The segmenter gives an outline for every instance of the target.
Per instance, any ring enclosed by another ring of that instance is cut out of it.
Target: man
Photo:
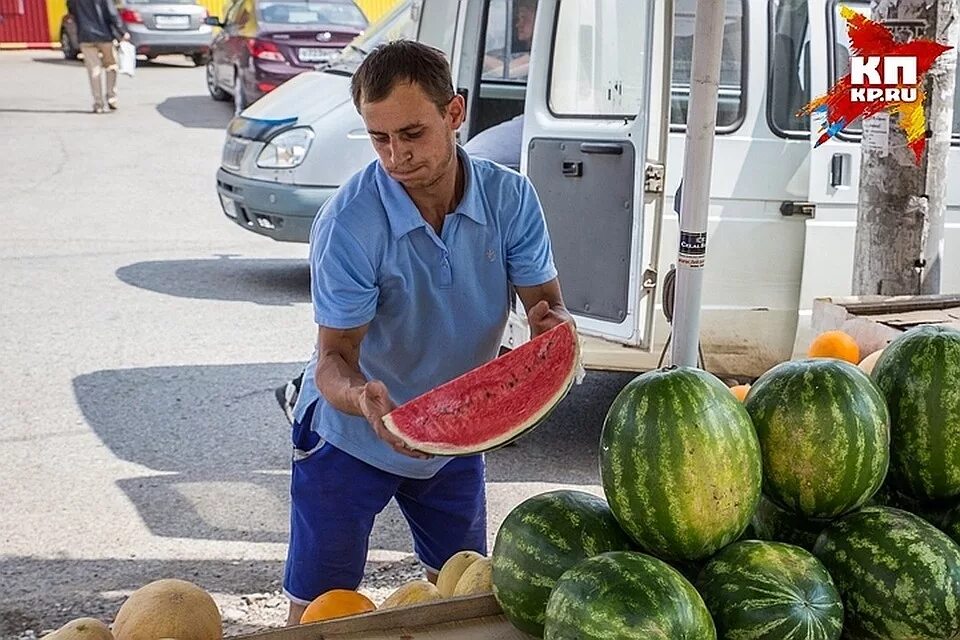
[[[483,65],[483,78],[494,80],[527,80],[529,63],[536,13],[537,0],[517,0],[513,6],[513,31],[514,37],[509,50],[505,47],[497,50],[489,51],[485,54]]]
[[[104,105],[103,75],[106,75],[106,106],[111,110],[117,109],[118,105],[116,86],[118,68],[114,41],[120,39],[129,40],[130,36],[120,18],[113,0],[67,0],[67,9],[77,26],[77,34],[89,79],[94,101],[93,113],[103,113],[107,110]]]
[[[487,552],[483,456],[430,457],[408,449],[384,428],[382,418],[395,407],[497,356],[513,289],[521,299],[534,336],[572,318],[564,307],[542,211],[532,185],[522,176],[489,161],[471,159],[456,143],[456,132],[464,120],[465,100],[454,93],[448,64],[441,52],[417,42],[399,41],[376,48],[363,62],[351,80],[353,98],[379,159],[345,183],[317,215],[311,234],[311,284],[318,340],[294,410],[290,543],[284,577],[284,591],[290,600],[288,625],[296,624],[309,601],[332,588],[356,589],[362,578],[373,518],[395,497],[411,528],[415,551],[432,581],[449,556],[463,548]]]

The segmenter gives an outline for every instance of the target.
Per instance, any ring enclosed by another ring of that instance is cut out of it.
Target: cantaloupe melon
[[[84,617],[70,621],[52,633],[44,637],[47,640],[115,640],[108,626],[99,620],[88,617]]]
[[[483,558],[483,555],[473,550],[463,550],[456,553],[445,562],[438,575],[436,586],[443,597],[451,597],[462,575],[471,564]]]
[[[180,579],[162,579],[150,583],[133,592],[122,605],[115,618],[112,629],[115,640],[155,640],[159,638],[175,638],[179,640],[222,640],[222,621],[220,612],[213,598],[199,586]]]
[[[426,580],[413,580],[405,584],[400,587],[395,591],[381,604],[380,609],[412,605],[441,599],[442,597],[436,586]]]
[[[453,594],[455,597],[459,596],[474,595],[492,593],[492,558],[483,558],[473,563],[466,569],[458,582]]]

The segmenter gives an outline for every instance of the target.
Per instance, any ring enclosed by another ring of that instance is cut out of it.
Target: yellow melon
[[[466,569],[458,582],[453,594],[455,596],[477,595],[480,594],[492,593],[492,559],[488,558],[483,558],[473,563]]]
[[[865,357],[859,364],[859,368],[864,371],[867,375],[871,375],[874,368],[879,358],[883,354],[883,349],[874,352]]]
[[[442,597],[451,597],[462,575],[470,565],[484,557],[478,552],[471,550],[464,550],[456,553],[445,562],[438,575],[437,582],[437,587]]]
[[[730,386],[730,390],[736,398],[742,402],[744,401],[752,385],[746,384],[741,384],[731,387]]]
[[[322,594],[313,600],[306,608],[301,616],[300,623],[304,624],[361,614],[376,610],[375,604],[363,594],[352,590],[344,589],[333,589]]]
[[[201,588],[187,581],[176,579],[162,579],[150,583],[133,592],[123,604],[117,614],[112,629],[115,640],[155,640],[159,638],[176,638],[180,640],[222,640],[222,621],[220,612],[213,598]]]
[[[49,635],[45,636],[45,640],[114,640],[114,637],[107,625],[99,620],[88,617],[84,617],[70,621]]]
[[[426,580],[415,580],[401,586],[395,591],[381,604],[380,609],[412,605],[441,599],[442,597],[436,586]]]

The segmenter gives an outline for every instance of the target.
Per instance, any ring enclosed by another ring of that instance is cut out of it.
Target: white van
[[[461,134],[464,141],[491,125],[524,113],[521,168],[535,184],[544,207],[566,303],[587,339],[583,355],[587,368],[643,370],[658,366],[669,336],[670,286],[664,286],[678,247],[678,222],[672,197],[681,179],[695,0],[539,0],[527,75],[492,69],[487,62],[512,46],[514,7],[512,0],[424,0],[399,7],[392,19],[408,19],[410,33],[450,54],[457,90],[468,97],[468,120]],[[835,0],[728,0],[709,214],[709,251],[705,273],[701,334],[704,368],[725,376],[751,378],[806,347],[810,340],[809,317],[814,297],[850,294],[860,156],[857,127],[813,150],[810,119],[796,117],[797,110],[847,72],[848,39]],[[349,68],[303,75],[262,99],[231,124],[217,183],[226,213],[252,230],[283,240],[304,241],[317,206],[348,176],[375,157],[347,91]],[[960,293],[960,180],[949,180],[941,289]],[[526,337],[524,318],[512,314],[504,344],[516,345]],[[960,169],[960,99],[954,111],[952,176]],[[281,169],[256,168],[263,157],[302,164]],[[280,149],[275,140],[283,135],[306,142]],[[842,3],[867,13],[868,2]],[[291,222],[298,206],[303,206],[302,224]],[[375,26],[366,37],[381,39]]]

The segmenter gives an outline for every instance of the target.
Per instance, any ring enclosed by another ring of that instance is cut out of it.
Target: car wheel
[[[207,64],[209,60],[209,55],[205,53],[195,53],[190,56],[196,67],[208,65]]]
[[[236,70],[234,76],[235,77],[233,94],[235,115],[239,115],[249,104],[249,103],[246,97],[242,80],[239,70]]]
[[[65,59],[70,60],[76,60],[78,57],[78,52],[73,49],[69,36],[66,30],[61,30],[60,39],[61,49]]]
[[[208,91],[213,99],[219,101],[226,101],[230,99],[230,95],[218,86],[214,64],[212,61],[208,61],[206,65],[206,82]]]

